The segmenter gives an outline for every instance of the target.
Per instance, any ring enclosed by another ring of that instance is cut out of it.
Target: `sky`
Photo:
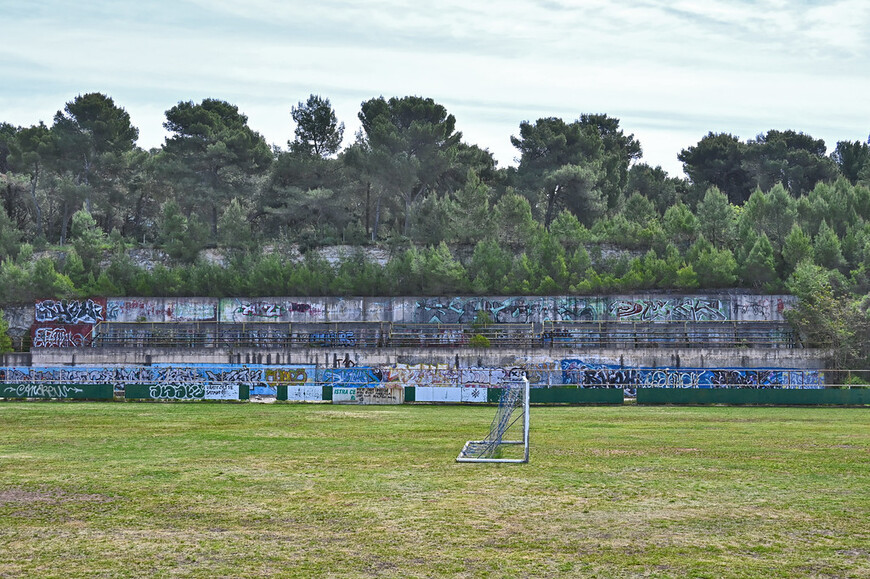
[[[390,0],[247,1],[217,0],[87,0],[75,3],[57,0],[0,0],[0,121],[22,126],[51,121],[55,113],[79,94],[102,92],[130,114],[142,148],[160,147],[166,137],[164,112],[179,102],[216,98],[235,104],[267,142],[284,148],[294,136],[290,108],[314,93],[329,98],[346,129],[346,145],[354,140],[361,102],[370,98],[415,95],[434,99],[455,116],[464,141],[491,150],[500,166],[515,165],[518,154],[509,141],[521,122],[556,116],[572,122],[583,113],[604,113],[617,118],[626,134],[634,134],[644,148],[642,162],[663,167],[673,176],[684,176],[677,155],[710,132],[728,132],[745,141],[771,129],[800,131],[825,140],[830,152],[839,140],[867,141],[870,128],[870,3],[865,0],[815,1],[810,0],[706,1],[666,0],[444,0],[437,2]]]

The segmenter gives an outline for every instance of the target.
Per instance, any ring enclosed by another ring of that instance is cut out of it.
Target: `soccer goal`
[[[527,463],[529,459],[529,381],[524,375],[522,381],[505,384],[500,396],[497,412],[492,422],[489,433],[484,440],[471,440],[466,443],[457,458],[457,462],[484,462]]]

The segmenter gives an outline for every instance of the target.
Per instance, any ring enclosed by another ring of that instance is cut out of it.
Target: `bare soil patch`
[[[19,488],[0,489],[0,505],[42,503],[58,504],[84,502],[98,502],[100,503],[111,502],[111,498],[103,495],[95,494],[69,493],[59,489],[54,489],[26,490]]]

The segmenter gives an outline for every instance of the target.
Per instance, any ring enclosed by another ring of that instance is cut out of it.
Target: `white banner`
[[[356,388],[340,387],[333,387],[332,398],[333,403],[356,403]]]
[[[288,386],[287,401],[322,401],[322,386]]]
[[[204,399],[219,400],[239,400],[239,388],[238,384],[206,384],[205,388]]]
[[[462,402],[462,391],[465,388],[457,387],[440,387],[418,386],[415,391],[415,400],[419,402]]]
[[[479,403],[483,403],[487,402],[487,397],[488,389],[484,387],[466,387],[461,389],[461,402]]]

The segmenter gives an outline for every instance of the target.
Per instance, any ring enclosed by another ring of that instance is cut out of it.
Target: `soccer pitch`
[[[272,576],[519,577],[584,576],[723,577],[870,576],[870,413],[858,408],[650,407],[532,407],[530,464],[456,464],[455,457],[465,441],[486,434],[495,407],[447,406],[362,407],[306,404],[120,403],[42,403],[0,402],[0,577],[247,577]]]

